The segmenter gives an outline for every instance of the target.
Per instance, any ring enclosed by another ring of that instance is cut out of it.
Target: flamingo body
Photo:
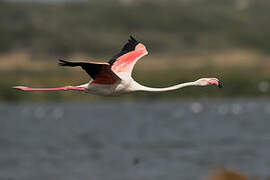
[[[216,85],[219,87],[223,87],[217,78],[202,78],[196,81],[184,83],[164,88],[153,88],[144,86],[136,82],[131,76],[133,68],[137,61],[144,56],[148,54],[146,47],[141,43],[136,40],[130,35],[130,38],[119,53],[112,58],[108,63],[104,62],[71,62],[59,59],[59,66],[67,66],[74,67],[78,66],[87,72],[92,79],[87,83],[82,85],[76,86],[66,86],[58,88],[30,88],[23,86],[17,86],[13,87],[13,88],[25,91],[64,91],[68,90],[81,91],[97,95],[108,96],[113,96],[136,91],[161,92],[166,91],[170,91],[178,89],[189,86],[199,86]]]

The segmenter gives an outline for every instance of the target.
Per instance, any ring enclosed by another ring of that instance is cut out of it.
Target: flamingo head
[[[202,78],[200,79],[196,81],[195,81],[198,86],[202,86],[215,85],[219,87],[220,88],[222,88],[223,87],[219,80],[216,78]]]

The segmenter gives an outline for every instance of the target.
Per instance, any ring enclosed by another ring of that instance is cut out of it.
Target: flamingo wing
[[[79,66],[87,72],[89,76],[93,79],[93,82],[91,83],[104,84],[112,84],[116,82],[118,80],[120,80],[120,78],[112,71],[109,63],[95,62],[71,62],[60,59],[59,60],[59,65],[62,66],[70,66],[72,67]]]
[[[130,37],[130,38],[126,44],[124,46],[121,51],[121,52],[116,55],[108,62],[111,66],[112,71],[117,74],[122,72],[127,73],[130,77],[135,64],[140,58],[148,54],[146,47],[143,44],[136,40],[131,36]]]

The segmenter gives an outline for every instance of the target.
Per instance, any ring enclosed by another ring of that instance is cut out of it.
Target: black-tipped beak
[[[218,87],[221,88],[223,87],[223,84],[220,82],[219,81]]]

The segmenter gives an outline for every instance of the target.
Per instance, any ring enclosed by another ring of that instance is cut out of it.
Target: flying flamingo
[[[144,86],[136,82],[131,76],[133,68],[135,64],[139,59],[148,54],[145,46],[141,43],[130,36],[130,38],[119,53],[112,58],[109,62],[71,62],[59,59],[59,66],[70,66],[72,67],[79,66],[89,74],[92,79],[87,83],[82,85],[76,86],[67,86],[56,88],[31,88],[23,86],[18,86],[12,87],[19,90],[28,91],[64,91],[71,90],[80,91],[93,94],[107,96],[112,96],[131,92],[140,91],[157,92],[170,91],[178,89],[189,86],[200,86],[215,85],[221,88],[222,85],[217,78],[202,78],[193,82],[188,82],[164,88],[153,88]]]

